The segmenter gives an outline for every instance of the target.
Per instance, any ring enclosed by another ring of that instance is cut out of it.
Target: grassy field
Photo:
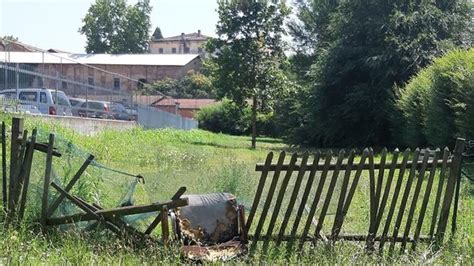
[[[68,174],[68,170],[78,166],[89,152],[95,155],[98,163],[90,168],[75,192],[88,199],[99,201],[106,206],[117,206],[129,191],[134,179],[105,169],[102,165],[135,174],[141,174],[145,177],[146,183],[137,185],[134,199],[136,203],[141,203],[166,200],[171,197],[180,186],[186,186],[189,194],[220,192],[230,192],[237,196],[238,200],[248,207],[252,202],[259,175],[255,171],[255,164],[263,161],[269,151],[277,152],[290,149],[276,139],[260,139],[256,150],[249,149],[250,139],[246,137],[238,137],[211,133],[198,130],[185,132],[173,130],[148,130],[136,129],[124,132],[106,131],[96,136],[86,137],[78,135],[58,125],[27,119],[27,128],[37,127],[41,129],[41,138],[45,139],[46,132],[53,131],[58,133],[58,143],[66,145],[68,140],[75,144],[73,160],[68,162],[64,159],[56,161],[56,178],[65,182]],[[71,263],[75,264],[108,263],[118,264],[157,263],[170,263],[182,260],[176,248],[163,249],[160,245],[151,245],[144,247],[136,247],[104,231],[94,231],[86,233],[76,229],[62,230],[53,230],[47,234],[39,234],[37,225],[33,222],[37,219],[38,209],[36,204],[38,195],[32,186],[28,210],[28,220],[18,230],[0,229],[0,263]],[[461,191],[458,232],[437,254],[430,254],[428,246],[421,246],[415,253],[399,254],[391,257],[365,254],[363,243],[346,242],[342,241],[331,247],[320,244],[315,247],[305,246],[305,250],[288,252],[283,249],[273,248],[268,252],[257,252],[252,256],[239,257],[236,262],[298,263],[444,263],[469,263],[473,262],[474,220],[474,186],[464,181]],[[344,225],[344,232],[359,232],[364,234],[367,230],[368,204],[366,192],[367,182],[363,181],[354,199],[353,210],[348,216]],[[45,157],[35,155],[34,179],[39,185],[43,171],[41,162]],[[335,206],[331,206],[330,213],[334,212]],[[10,117],[4,116],[3,120],[8,121]]]

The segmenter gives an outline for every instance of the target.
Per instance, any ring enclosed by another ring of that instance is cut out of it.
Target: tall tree
[[[164,38],[163,37],[161,30],[159,27],[156,27],[154,31],[153,35],[152,35],[155,40],[160,39]]]
[[[216,51],[216,56],[212,57],[207,65],[213,80],[213,84],[216,89],[217,96],[221,98],[227,97],[240,105],[245,105],[248,98],[252,100],[252,148],[256,148],[256,139],[257,131],[256,127],[257,105],[267,102],[282,85],[284,78],[280,68],[280,61],[284,57],[282,36],[285,32],[283,25],[285,19],[289,14],[289,10],[284,1],[276,0],[269,1],[263,0],[219,0],[218,5],[218,12],[219,20],[216,26],[218,37],[210,40],[207,45],[207,51]]]
[[[305,140],[314,145],[337,146],[389,145],[392,134],[390,129],[393,110],[394,85],[403,83],[421,68],[429,63],[436,56],[455,46],[472,46],[472,15],[469,2],[465,0],[442,1],[428,0],[367,1],[363,0],[342,1],[302,0],[299,9],[299,21],[292,28],[293,36],[301,46],[309,46],[314,59],[310,76],[310,96],[304,101],[302,113],[306,114],[304,125],[306,134]],[[332,5],[320,5],[323,1]]]
[[[148,0],[140,0],[134,5],[127,5],[126,0],[97,0],[92,4],[83,20],[83,24],[79,31],[80,33],[85,35],[87,40],[86,53],[111,53],[115,54],[122,53],[142,53],[148,51],[149,32],[151,27],[150,18],[151,7]]]

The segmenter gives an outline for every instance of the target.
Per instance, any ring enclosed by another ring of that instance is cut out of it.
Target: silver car
[[[48,89],[44,88],[20,88],[18,89],[9,89],[1,91],[0,90],[0,94],[6,99],[18,101],[20,105],[29,105],[34,106],[43,114],[66,116],[72,116],[72,109],[70,104],[68,98],[64,92],[57,90]]]

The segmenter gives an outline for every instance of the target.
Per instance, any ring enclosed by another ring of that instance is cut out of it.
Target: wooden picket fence
[[[339,239],[350,241],[365,241],[368,250],[374,250],[377,241],[379,251],[383,252],[385,244],[389,244],[389,251],[393,252],[396,243],[400,243],[400,248],[403,252],[409,242],[414,250],[418,242],[442,243],[447,227],[450,211],[458,184],[464,140],[458,139],[452,155],[447,148],[442,151],[438,149],[432,153],[417,148],[413,153],[408,148],[402,155],[397,148],[390,155],[385,148],[380,156],[380,162],[374,162],[374,155],[372,149],[365,149],[362,154],[358,163],[355,162],[355,151],[340,151],[335,162],[331,152],[326,153],[316,152],[309,164],[310,156],[305,152],[300,159],[296,153],[290,156],[289,162],[284,161],[287,156],[284,151],[280,153],[276,162],[273,161],[273,152],[269,153],[264,164],[257,164],[256,170],[261,173],[255,196],[246,224],[246,229],[254,249],[259,241],[263,241],[263,248],[267,250],[272,240],[278,246],[285,240],[289,249],[297,242],[300,248],[308,241],[315,243],[319,240],[331,243]],[[363,191],[360,180],[368,177],[368,202],[369,214],[366,233],[352,234],[343,234],[344,222],[350,210],[356,191]],[[336,206],[332,223],[328,214],[330,205]],[[431,219],[425,219],[429,203],[432,211]],[[323,226],[331,228],[327,235],[323,233]],[[454,212],[452,223],[455,230],[456,217]],[[421,235],[423,227],[427,234]],[[429,226],[423,224],[429,222]]]

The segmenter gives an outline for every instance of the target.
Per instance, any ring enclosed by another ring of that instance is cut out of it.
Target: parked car
[[[0,103],[1,107],[4,112],[13,113],[18,113],[37,114],[41,114],[41,113],[37,107],[33,105],[27,104],[21,104],[20,102],[12,100],[6,99],[5,96],[0,94]]]
[[[18,101],[20,105],[29,105],[34,106],[38,109],[40,113],[45,114],[53,115],[70,116],[72,115],[72,109],[70,104],[68,98],[64,92],[57,90],[48,89],[44,88],[20,88],[18,89],[9,89],[0,91],[0,95],[3,95],[4,98]]]
[[[114,119],[121,120],[125,120],[129,121],[134,120],[134,116],[131,114],[129,112],[125,106],[123,104],[113,102],[115,103],[111,103],[111,111],[114,118]]]
[[[69,101],[71,105],[72,109],[72,115],[75,116],[80,116],[79,113],[79,109],[80,109],[82,104],[87,101],[85,99],[77,98],[69,98]]]
[[[131,116],[131,119],[129,120],[136,121],[138,118],[138,113],[137,109],[136,109],[132,107],[127,107],[126,109],[127,113]]]
[[[78,108],[78,116],[85,117],[97,118],[106,119],[112,119],[113,115],[110,108],[110,102],[102,101],[89,100],[81,103]]]

